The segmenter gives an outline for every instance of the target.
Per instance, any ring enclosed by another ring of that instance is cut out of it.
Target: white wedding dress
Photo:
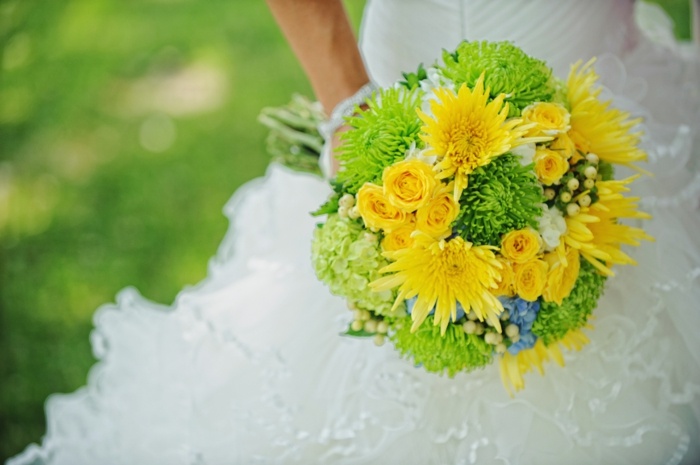
[[[73,394],[51,396],[47,403],[47,432],[40,445],[32,445],[7,464],[21,465],[408,464],[700,464],[700,216],[697,209],[700,189],[698,130],[699,124],[697,62],[649,40],[636,28],[632,1],[499,0],[371,0],[362,27],[361,47],[373,78],[385,86],[422,62],[433,63],[443,48],[454,48],[461,39],[512,40],[532,54],[549,61],[560,76],[566,74],[569,62],[599,54],[598,70],[619,104],[644,115],[650,161],[645,167],[657,175],[638,182],[643,208],[655,217],[643,225],[657,240],[631,251],[639,266],[618,269],[596,311],[590,344],[579,352],[566,354],[566,367],[546,366],[547,375],[528,374],[525,389],[511,399],[501,384],[497,365],[452,379],[429,374],[397,356],[390,344],[377,348],[369,341],[338,336],[351,317],[342,299],[335,297],[315,278],[310,262],[310,242],[315,220],[307,213],[323,202],[330,191],[323,180],[271,165],[266,176],[242,187],[224,209],[232,224],[202,284],[182,291],[171,308],[148,302],[131,288],[119,293],[116,305],[106,305],[96,312],[92,343],[98,362],[91,371],[87,385]]]

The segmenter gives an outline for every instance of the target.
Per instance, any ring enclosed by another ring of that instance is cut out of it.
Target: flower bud
[[[355,199],[353,195],[346,193],[340,198],[339,202],[339,206],[341,206],[345,207],[349,209],[353,207],[355,203]]]
[[[577,215],[580,211],[580,208],[578,204],[574,203],[571,203],[567,205],[567,213],[569,216],[573,216]]]
[[[367,242],[372,243],[374,243],[378,240],[377,235],[369,232],[365,232],[364,234],[364,238]]]
[[[514,324],[510,324],[506,327],[505,331],[507,336],[511,338],[512,338],[517,335],[519,335],[519,327]]]
[[[477,326],[477,324],[473,321],[468,321],[462,324],[463,329],[466,334],[475,334]]]
[[[567,186],[570,189],[568,190],[575,191],[579,186],[579,180],[575,178],[573,178],[568,181]]]
[[[580,197],[578,201],[579,205],[582,207],[589,207],[592,201],[591,197],[588,195],[583,195],[585,196]]]
[[[590,153],[586,155],[586,160],[591,163],[594,164],[598,164],[599,162],[599,157],[594,153]]]
[[[374,333],[377,332],[377,320],[373,319],[370,319],[365,321],[364,326],[364,330],[370,333]]]
[[[597,170],[595,166],[589,165],[584,170],[584,176],[589,179],[594,179],[596,178],[598,174]]]

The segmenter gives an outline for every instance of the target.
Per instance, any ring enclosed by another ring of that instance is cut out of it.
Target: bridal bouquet
[[[621,248],[621,244],[636,245],[651,238],[640,229],[620,223],[621,218],[648,218],[637,210],[637,198],[625,196],[634,177],[615,180],[613,165],[630,166],[647,156],[638,146],[641,134],[634,129],[639,122],[601,100],[592,63],[573,65],[566,84],[556,79],[544,62],[531,57],[510,43],[464,42],[453,52],[444,52],[443,63],[404,76],[406,80],[378,91],[347,121],[352,129],[344,133],[338,155],[342,166],[332,184],[335,193],[315,214],[328,216],[315,232],[311,258],[318,276],[335,294],[345,297],[354,315],[348,335],[373,336],[378,345],[388,338],[399,352],[428,371],[453,375],[498,361],[507,390],[524,388],[523,374],[535,368],[542,372],[543,362],[551,359],[563,364],[561,348],[580,349],[588,340],[583,332],[614,265],[635,263]]]

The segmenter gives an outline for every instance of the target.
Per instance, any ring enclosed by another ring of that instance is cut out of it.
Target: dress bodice
[[[634,6],[631,0],[455,0],[369,0],[362,28],[361,43],[367,66],[374,80],[383,86],[400,78],[400,71],[413,71],[419,63],[432,64],[439,56],[442,49],[453,49],[461,40],[510,40],[533,56],[546,60],[553,68],[557,76],[565,77],[572,60],[585,59],[607,52],[620,55],[634,43]]]

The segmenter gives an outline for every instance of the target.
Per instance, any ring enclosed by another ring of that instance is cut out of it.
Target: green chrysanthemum
[[[341,135],[343,143],[338,155],[342,167],[337,176],[338,182],[342,183],[345,191],[355,194],[366,181],[381,184],[381,178],[384,168],[404,158],[407,150],[413,144],[420,148],[424,145],[419,136],[422,124],[415,110],[420,106],[420,89],[410,91],[404,88],[381,89],[376,96],[368,102],[369,108],[358,115],[347,119],[352,129]]]
[[[603,181],[608,181],[614,179],[615,168],[613,164],[607,162],[602,160],[600,160],[597,168],[598,172],[602,177]]]
[[[377,314],[394,315],[403,313],[403,306],[391,313],[391,308],[397,296],[393,291],[375,292],[369,288],[369,283],[379,278],[379,270],[389,264],[381,254],[381,250],[376,237],[367,233],[358,222],[330,214],[326,223],[315,230],[312,246],[312,261],[317,277],[329,286],[332,293],[348,298],[359,308],[371,310]]]
[[[468,372],[487,365],[492,361],[493,346],[489,345],[479,336],[466,334],[460,325],[449,324],[445,334],[441,335],[440,327],[433,324],[433,316],[428,316],[425,323],[416,332],[411,333],[412,320],[410,316],[395,320],[391,324],[391,338],[397,350],[405,357],[422,366],[429,372],[446,373],[451,377],[462,370]]]
[[[591,313],[596,306],[604,287],[606,277],[598,273],[593,266],[584,260],[582,260],[578,279],[570,295],[564,299],[561,306],[551,302],[543,302],[532,330],[537,337],[542,339],[546,346],[563,338],[568,331],[581,328],[585,325]]]
[[[541,216],[543,197],[542,190],[530,165],[522,167],[518,157],[512,154],[506,154],[492,160],[490,164],[477,169],[468,177],[468,186],[462,194],[459,204],[463,206],[453,226],[460,236],[476,245],[499,245],[502,235],[511,231],[522,229],[529,226],[537,230],[537,218]]]
[[[473,87],[480,75],[485,72],[485,86],[489,88],[492,99],[502,93],[507,95],[505,101],[511,103],[509,116],[518,116],[523,108],[536,101],[543,102],[550,102],[556,91],[556,83],[552,76],[551,70],[544,62],[528,56],[519,48],[508,42],[464,42],[460,44],[454,53],[445,51],[443,55],[444,65],[443,74],[458,86],[465,82],[469,87]]]

